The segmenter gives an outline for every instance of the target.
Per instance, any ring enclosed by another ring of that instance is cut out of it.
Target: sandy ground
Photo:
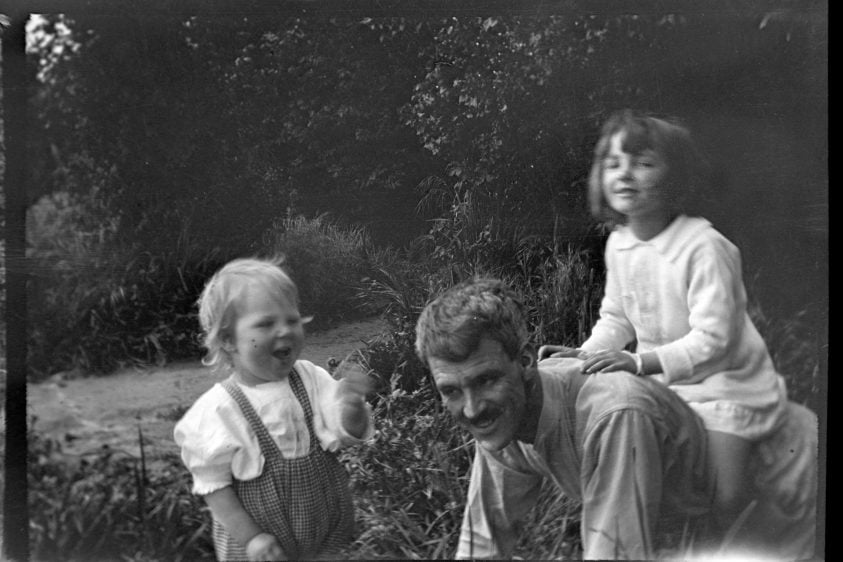
[[[143,433],[145,454],[150,458],[178,450],[171,436],[175,422],[196,398],[225,375],[215,375],[197,361],[171,364],[161,368],[131,369],[103,377],[62,380],[58,378],[42,383],[27,385],[27,408],[30,427],[34,426],[38,433],[48,435],[61,441],[63,450],[67,455],[78,455],[97,451],[105,445],[135,456],[140,455],[139,430]],[[385,331],[384,323],[377,318],[343,324],[328,330],[307,334],[302,357],[326,368],[330,358],[341,359]]]

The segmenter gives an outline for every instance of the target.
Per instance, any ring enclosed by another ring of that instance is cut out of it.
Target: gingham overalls
[[[284,458],[265,426],[241,390],[231,378],[221,383],[235,400],[257,436],[265,461],[262,473],[250,481],[233,480],[233,488],[244,507],[262,529],[276,537],[288,559],[328,557],[331,551],[348,544],[353,536],[353,509],[348,483],[348,475],[333,453],[323,451],[313,426],[313,416],[309,398],[298,374],[293,369],[289,376],[291,387],[304,412],[310,439],[310,451],[306,456],[293,459]],[[222,561],[247,560],[245,546],[232,539],[222,525],[214,519],[212,532],[217,558]]]

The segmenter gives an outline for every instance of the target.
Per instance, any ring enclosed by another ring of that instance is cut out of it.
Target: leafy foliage
[[[806,309],[788,318],[772,318],[766,315],[756,302],[750,309],[751,318],[764,339],[776,369],[785,378],[789,399],[803,404],[817,412],[824,398],[820,373],[822,357],[828,353],[821,346],[822,337],[821,328]]]
[[[115,222],[105,219],[95,197],[83,197],[66,193],[57,193],[42,200],[30,209],[28,254],[33,264],[34,278],[28,287],[29,323],[28,369],[33,377],[48,375],[59,370],[77,368],[91,373],[108,372],[126,364],[160,364],[169,360],[198,357],[201,352],[194,304],[207,278],[222,264],[224,255],[218,250],[204,250],[184,233],[174,246],[154,253],[114,240]]]
[[[344,457],[352,476],[352,492],[355,499],[361,534],[349,550],[357,558],[447,558],[455,547],[464,503],[465,478],[472,452],[464,434],[457,430],[448,416],[439,408],[430,386],[426,385],[411,393],[401,390],[397,380],[393,380],[390,389],[379,398],[375,409],[376,435],[374,443],[358,447],[345,453]]]
[[[379,435],[374,446],[347,451],[362,532],[348,558],[438,558],[454,552],[471,443],[444,417],[413,347],[417,315],[430,297],[475,274],[500,276],[522,290],[537,342],[580,343],[593,324],[602,291],[602,235],[585,220],[585,182],[598,125],[607,111],[629,106],[684,116],[718,169],[708,216],[738,243],[746,260],[747,277],[762,273],[754,317],[795,399],[817,405],[827,320],[827,98],[827,35],[817,3],[782,1],[742,11],[622,14],[587,10],[561,15],[494,17],[372,17],[207,18],[50,16],[34,48],[32,94],[42,135],[33,136],[29,246],[34,275],[30,287],[30,370],[39,374],[76,366],[96,372],[128,362],[153,362],[198,354],[192,306],[206,278],[235,254],[283,251],[302,292],[303,310],[323,318],[352,314],[357,303],[383,311],[391,329],[365,351],[365,362],[381,382],[374,404]],[[174,464],[148,480],[145,515],[138,515],[137,461],[106,451],[92,461],[70,462],[52,444],[32,435],[30,448],[33,554],[81,559],[209,557],[206,520]],[[532,559],[579,556],[578,509],[547,490],[519,545],[519,555]]]
[[[367,255],[371,245],[367,231],[362,227],[344,227],[332,221],[324,214],[310,220],[300,215],[278,220],[264,235],[265,246],[269,252],[282,254],[285,258],[285,267],[298,288],[303,314],[314,315],[318,325],[355,313],[353,301],[368,268]]]
[[[116,451],[106,449],[81,458],[64,456],[59,442],[42,437],[33,430],[28,436],[28,478],[31,556],[38,560],[214,560],[213,547],[210,541],[210,528],[201,499],[191,494],[189,478],[177,457],[166,458],[155,470],[147,472],[139,460]]]

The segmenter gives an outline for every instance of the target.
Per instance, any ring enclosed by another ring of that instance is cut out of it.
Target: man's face
[[[535,358],[526,350],[514,359],[510,359],[499,342],[484,337],[476,351],[463,361],[453,362],[433,357],[428,360],[436,387],[442,398],[444,405],[462,428],[470,432],[479,444],[489,451],[497,451],[507,446],[514,438],[525,415],[526,396],[525,383],[535,374]]]

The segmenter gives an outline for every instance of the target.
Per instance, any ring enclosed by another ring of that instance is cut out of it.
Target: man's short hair
[[[428,304],[419,317],[416,329],[416,353],[423,362],[433,357],[448,361],[459,362],[468,358],[479,346],[484,337],[499,342],[510,358],[515,359],[529,341],[526,308],[518,294],[498,279],[476,278],[452,287]]]

